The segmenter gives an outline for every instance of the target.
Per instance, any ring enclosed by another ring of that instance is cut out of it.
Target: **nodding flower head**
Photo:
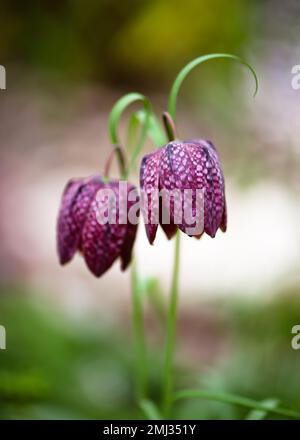
[[[118,181],[104,182],[98,175],[93,177],[73,179],[68,182],[63,193],[57,224],[57,247],[59,259],[62,265],[68,263],[78,250],[82,254],[89,269],[96,277],[100,277],[103,273],[107,271],[119,256],[121,260],[121,269],[125,270],[130,263],[132,251],[137,229],[137,224],[133,224],[127,221],[119,221],[123,214],[121,207]],[[115,221],[100,222],[98,216],[100,211],[105,216],[109,209],[107,203],[99,197],[99,190],[109,191],[114,196],[115,206],[114,210]],[[136,190],[133,185],[127,184],[125,197],[132,190]],[[132,202],[127,200],[125,205],[127,214]]]
[[[195,139],[196,140],[176,141],[170,142],[165,146],[148,155],[143,158],[140,173],[140,186],[144,195],[143,210],[147,235],[150,243],[153,244],[159,222],[168,238],[172,238],[178,228],[189,235],[195,235],[198,239],[204,231],[213,238],[220,227],[223,232],[226,232],[227,219],[224,178],[218,154],[214,146],[210,141]],[[173,193],[177,190],[181,196],[179,208],[184,211],[184,191],[189,189],[191,196],[190,204],[193,217],[197,221],[196,217],[202,216],[202,229],[196,233],[190,233],[190,228],[183,216],[181,221],[175,221],[178,208],[173,198],[169,205],[169,222],[163,222],[161,213],[165,203],[165,199],[152,197],[152,194],[159,192],[161,196],[162,189]],[[196,201],[197,189],[202,195],[202,210],[196,210]],[[156,209],[159,214],[152,214]],[[153,218],[159,219],[153,223]]]

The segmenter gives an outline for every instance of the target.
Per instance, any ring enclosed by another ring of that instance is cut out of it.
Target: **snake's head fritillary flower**
[[[145,197],[143,213],[145,220],[146,232],[150,243],[153,244],[159,223],[170,240],[178,228],[189,235],[195,235],[198,239],[204,232],[214,238],[219,227],[225,233],[227,225],[227,219],[224,178],[218,154],[215,147],[210,141],[195,139],[196,140],[176,141],[170,142],[165,146],[148,155],[143,158],[140,173],[140,185]],[[188,189],[192,195],[191,200],[192,213],[196,216],[202,216],[202,228],[199,234],[190,234],[189,226],[184,219],[178,223],[175,218],[178,208],[171,201],[170,206],[170,220],[167,224],[162,221],[161,213],[163,206],[162,198],[156,199],[150,195],[165,190],[171,192],[178,189],[182,197],[180,204],[184,201],[183,193]],[[198,212],[195,207],[195,200],[198,189],[203,195],[203,209]],[[158,221],[153,222],[153,218],[158,216],[152,214],[154,210],[159,210]]]
[[[136,189],[132,184],[126,184],[126,195],[127,201],[126,205],[119,203],[122,196],[119,192],[119,181],[104,182],[98,175],[86,178],[73,179],[67,184],[63,193],[57,224],[57,247],[59,260],[62,265],[68,263],[78,250],[82,254],[89,269],[96,277],[100,277],[103,273],[107,271],[119,256],[121,260],[121,269],[125,270],[130,263],[132,251],[138,225],[127,221],[120,221],[121,216],[125,217],[132,204],[128,199],[129,192]],[[100,190],[110,190],[115,197],[115,222],[99,222],[98,215],[101,209],[105,215],[107,205],[104,205],[104,201],[98,197]],[[127,211],[122,213],[122,209]]]

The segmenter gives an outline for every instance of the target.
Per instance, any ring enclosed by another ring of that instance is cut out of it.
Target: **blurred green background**
[[[282,405],[300,411],[300,352],[291,348],[292,327],[300,323],[300,282],[299,273],[300,239],[299,114],[300,92],[291,87],[291,67],[300,63],[299,29],[300,25],[300,4],[295,0],[281,1],[211,0],[143,0],[32,1],[24,2],[2,0],[0,19],[0,63],[6,67],[7,89],[0,91],[0,183],[0,324],[6,327],[7,350],[0,350],[0,418],[46,419],[63,418],[139,418],[144,416],[135,401],[134,349],[131,336],[130,274],[119,272],[118,262],[100,281],[93,278],[79,256],[65,268],[59,267],[55,250],[55,224],[62,188],[71,177],[101,173],[110,148],[106,126],[111,105],[124,93],[138,90],[151,98],[158,115],[165,110],[168,90],[178,70],[194,57],[211,52],[229,52],[243,57],[256,69],[260,83],[259,95],[253,100],[254,83],[246,69],[235,63],[215,60],[202,66],[190,76],[181,91],[178,106],[179,135],[183,138],[202,137],[212,139],[219,149],[226,177],[229,218],[228,233],[197,241],[183,236],[178,339],[176,354],[176,388],[198,388],[232,393],[259,400],[276,397]],[[140,225],[136,248],[139,270],[148,288],[145,292],[145,318],[149,347],[148,360],[151,379],[151,398],[159,404],[161,383],[162,345],[164,330],[162,323],[170,278],[173,245],[160,233],[154,247],[148,246],[142,224]],[[238,419],[247,417],[249,411],[232,405],[197,399],[176,403],[173,416],[177,418]],[[120,135],[126,136],[126,117]],[[148,142],[144,151],[150,151],[154,147]]]

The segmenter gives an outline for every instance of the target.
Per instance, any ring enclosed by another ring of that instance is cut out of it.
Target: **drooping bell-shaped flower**
[[[165,146],[148,155],[143,158],[140,173],[140,184],[143,195],[143,212],[147,235],[150,243],[153,244],[159,222],[168,238],[172,238],[178,228],[189,235],[194,235],[198,238],[205,232],[213,238],[220,227],[223,232],[226,232],[227,219],[224,178],[218,154],[214,146],[210,141],[195,139],[196,140],[175,141],[170,142]],[[179,203],[174,201],[174,197],[169,197],[169,222],[164,222],[162,218],[162,210],[166,208],[166,199],[158,198],[154,195],[163,191],[173,193],[177,191],[180,197]],[[185,206],[189,206],[192,218],[203,227],[195,233],[190,232],[193,224],[185,218]],[[197,201],[199,194],[202,195],[202,209],[198,209]],[[180,210],[182,210],[181,221],[176,219]],[[185,202],[186,194],[190,194],[190,202]]]
[[[123,185],[121,195],[119,181],[104,182],[98,175],[93,177],[73,179],[67,184],[63,193],[57,224],[57,247],[59,259],[62,265],[68,263],[78,250],[82,254],[89,269],[96,277],[100,277],[103,273],[107,271],[119,256],[121,260],[121,269],[125,270],[130,263],[132,251],[138,225],[128,221],[127,214],[133,203],[128,198],[128,194],[136,188],[132,185],[126,182],[125,195]],[[99,219],[100,212],[103,217],[108,216],[109,207],[111,217],[105,222]],[[99,197],[101,189],[107,194],[107,198]],[[113,202],[110,206],[106,199],[111,196]]]

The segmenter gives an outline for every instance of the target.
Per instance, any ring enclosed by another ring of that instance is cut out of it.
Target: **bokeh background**
[[[276,398],[285,406],[300,410],[300,352],[291,348],[291,328],[300,322],[300,173],[299,121],[300,92],[291,87],[291,67],[300,63],[300,6],[298,1],[194,0],[107,0],[15,1],[2,0],[0,19],[0,63],[6,67],[8,89],[0,91],[0,137],[1,147],[0,178],[0,324],[7,328],[7,350],[0,350],[0,418],[135,418],[143,416],[135,402],[134,386],[135,376],[131,328],[130,271],[121,274],[118,261],[99,281],[90,274],[79,256],[65,268],[59,267],[55,245],[55,224],[62,188],[71,177],[101,173],[111,147],[107,132],[107,120],[111,106],[124,92],[139,91],[150,97],[158,115],[165,109],[170,86],[180,68],[194,57],[210,52],[231,52],[244,58],[256,69],[260,83],[258,96],[253,100],[254,82],[247,70],[236,63],[217,60],[203,65],[193,72],[181,90],[178,106],[179,135],[183,138],[203,137],[213,140],[219,149],[226,177],[229,223],[226,235],[219,232],[214,240],[205,237],[199,241],[183,236],[178,341],[176,353],[176,387],[196,387],[233,393],[257,399]],[[173,244],[160,233],[153,247],[149,246],[141,223],[136,246],[139,271],[145,286],[145,316],[149,346],[149,368],[151,376],[151,398],[159,403],[164,330],[163,320],[170,281]],[[173,415],[178,418],[246,418],[247,410],[230,405],[194,399],[177,404]],[[126,116],[120,132],[126,137]],[[145,152],[154,148],[148,141]]]

